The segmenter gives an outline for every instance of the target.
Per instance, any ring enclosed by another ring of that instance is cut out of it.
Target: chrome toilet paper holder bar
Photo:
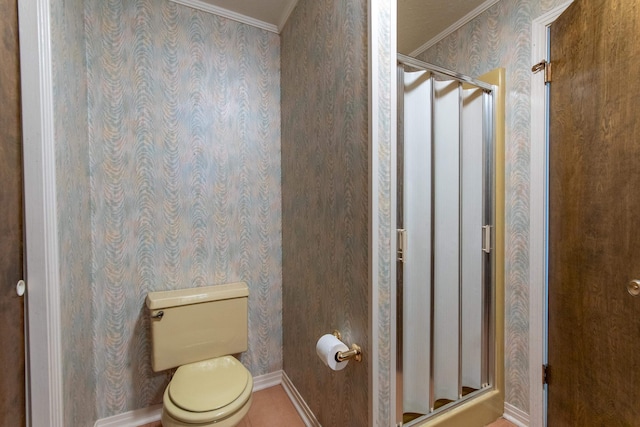
[[[353,359],[359,363],[362,359],[362,354],[361,347],[354,343],[351,346],[351,350],[345,351],[340,351],[336,353],[335,358],[336,362],[342,362]],[[338,330],[334,330],[332,333],[338,340],[342,341],[342,337],[340,332]]]

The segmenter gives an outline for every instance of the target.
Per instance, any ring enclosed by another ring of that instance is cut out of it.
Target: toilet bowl
[[[162,418],[162,427],[231,427],[237,425],[247,413],[252,403],[253,380],[249,371],[233,355],[247,350],[247,286],[243,283],[181,290],[148,293],[146,306],[150,309],[152,348],[152,366],[155,371],[178,367],[164,392]]]
[[[253,381],[251,376],[244,366],[230,355],[181,366],[178,368],[164,393],[162,422],[163,427],[186,426],[206,426],[227,427],[236,425],[248,411],[251,403]]]

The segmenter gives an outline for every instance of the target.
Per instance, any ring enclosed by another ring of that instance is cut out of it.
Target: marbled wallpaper
[[[507,402],[525,412],[529,412],[529,199],[530,149],[531,51],[532,47],[531,34],[532,21],[544,13],[564,3],[567,0],[501,0],[482,14],[422,54],[418,58],[431,63],[472,76],[477,76],[498,67],[506,67],[506,164],[505,285],[506,296],[505,353],[505,398]]]
[[[370,234],[372,241],[370,245],[371,256],[370,263],[372,330],[373,341],[371,348],[373,360],[372,391],[372,411],[370,424],[377,427],[385,427],[395,424],[396,409],[394,376],[396,371],[394,349],[394,344],[396,331],[392,330],[394,311],[393,303],[395,296],[395,261],[394,244],[396,224],[392,204],[394,200],[395,182],[391,179],[394,175],[397,125],[396,108],[396,42],[395,34],[396,0],[376,0],[371,2],[369,53],[371,66],[370,111],[370,147],[371,166],[370,179],[371,197],[375,198],[371,205]]]
[[[352,362],[343,371],[330,371],[315,354],[316,341],[323,335],[339,328],[346,343],[358,343],[364,350],[369,348],[368,223],[369,213],[368,164],[367,0],[300,0],[281,35],[282,63],[282,169],[284,370],[322,425],[329,426],[368,426],[368,353],[362,363]]]
[[[91,366],[93,357],[92,326],[93,319],[91,273],[91,236],[89,162],[89,149],[87,129],[87,93],[84,18],[83,12],[84,4],[83,0],[51,1],[51,37],[56,170],[56,186],[60,274],[62,375],[64,403],[64,424],[70,426],[91,426],[96,418],[96,373]]]
[[[323,425],[386,425],[393,411],[391,399],[391,255],[390,176],[393,123],[392,113],[393,55],[391,28],[394,1],[380,0],[371,6],[378,20],[373,48],[367,38],[367,1],[300,1],[282,35],[282,96],[280,90],[280,40],[276,35],[161,0],[56,2],[53,13],[57,169],[63,295],[76,303],[63,305],[64,363],[65,387],[65,423],[88,426],[95,420],[160,402],[167,376],[150,372],[148,326],[143,307],[146,292],[243,280],[250,285],[249,351],[241,358],[255,376],[284,368]],[[314,355],[315,340],[335,328],[342,330],[345,340],[375,351],[342,372],[329,372]],[[375,171],[370,171],[369,123],[367,118],[369,89],[374,89],[379,105],[374,119]],[[375,88],[368,88],[367,60],[371,49],[376,49],[377,66],[383,67]],[[375,270],[369,272],[369,232],[376,232]],[[280,107],[283,113],[282,188],[280,184]],[[375,370],[375,396],[369,397],[369,366]],[[377,197],[377,211],[370,213],[370,197]],[[375,341],[369,320],[370,312],[375,314]],[[367,417],[372,399],[375,413]]]
[[[86,0],[85,15],[92,243],[93,352],[74,359],[76,370],[84,370],[91,363],[96,382],[97,419],[159,403],[168,376],[153,373],[150,366],[148,323],[144,307],[146,292],[217,284],[243,280],[249,285],[249,349],[240,358],[255,377],[282,369],[281,189],[280,181],[280,39],[275,34],[163,0]]]

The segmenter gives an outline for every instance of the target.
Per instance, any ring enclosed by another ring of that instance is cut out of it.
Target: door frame
[[[63,427],[62,363],[61,356],[59,254],[57,226],[55,160],[55,145],[50,13],[49,0],[18,0],[21,77],[23,143],[25,230],[25,279],[27,283],[25,326],[27,397],[26,411],[28,426],[42,426]]]
[[[531,76],[531,122],[530,155],[530,240],[529,254],[530,264],[529,351],[529,392],[530,406],[528,426],[546,426],[546,392],[542,382],[542,365],[546,363],[548,303],[546,294],[547,272],[547,239],[548,233],[546,221],[548,208],[547,169],[548,156],[546,136],[548,132],[548,126],[546,122],[546,87],[543,73],[536,73]],[[547,54],[548,36],[547,29],[569,6],[574,0],[570,0],[537,18],[532,23],[532,65],[540,61],[549,59]]]

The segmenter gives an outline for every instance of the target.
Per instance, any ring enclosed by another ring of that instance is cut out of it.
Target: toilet
[[[229,427],[237,425],[248,412],[252,399],[253,383],[252,374],[232,355],[247,351],[248,333],[248,288],[244,282],[170,291],[151,292],[147,295],[146,304],[149,310],[152,351],[152,368],[155,372],[178,367],[163,394],[162,427]]]

